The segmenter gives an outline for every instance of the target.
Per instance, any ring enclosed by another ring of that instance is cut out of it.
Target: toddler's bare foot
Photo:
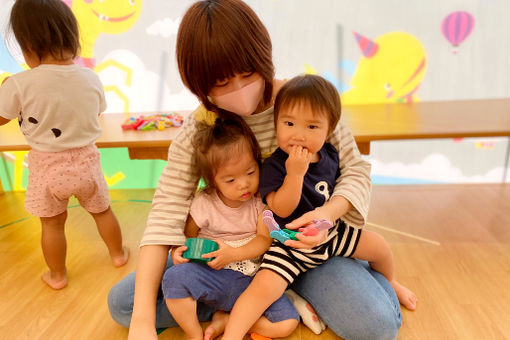
[[[49,271],[44,273],[41,277],[41,278],[49,287],[53,289],[58,290],[65,288],[67,285],[67,276],[65,272],[64,274],[58,273],[52,273]]]
[[[116,267],[120,267],[124,265],[128,262],[130,252],[129,248],[128,248],[124,246],[122,249],[123,249],[123,253],[121,255],[117,256],[112,256],[112,261],[114,266]]]
[[[417,298],[414,292],[413,292],[407,288],[396,281],[394,281],[390,283],[393,287],[397,295],[399,301],[403,306],[412,311],[416,309],[417,303]]]
[[[210,324],[206,329],[204,333],[204,340],[212,340],[223,333],[224,331],[229,318],[229,314],[223,311],[218,311],[213,314],[212,320]]]

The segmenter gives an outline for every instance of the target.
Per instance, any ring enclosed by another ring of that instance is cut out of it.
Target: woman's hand
[[[212,269],[218,270],[222,268],[228,264],[236,260],[235,255],[235,248],[225,244],[222,240],[216,239],[214,241],[218,243],[219,249],[215,251],[202,255],[202,258],[213,258],[215,259],[207,263]]]
[[[174,265],[176,265],[189,262],[189,259],[183,258],[183,253],[189,248],[186,246],[179,246],[181,247],[173,248],[171,251],[171,257]]]

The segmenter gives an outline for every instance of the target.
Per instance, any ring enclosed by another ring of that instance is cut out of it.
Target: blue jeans
[[[253,280],[253,276],[247,276],[240,272],[229,269],[214,270],[204,263],[198,263],[190,262],[174,266],[165,271],[162,282],[162,289],[165,299],[180,299],[192,296],[194,300],[203,302],[217,310],[221,310],[227,312],[231,311],[236,301]],[[276,323],[284,320],[293,319],[299,320],[299,316],[297,311],[288,297],[284,294],[267,308],[263,315],[272,323]]]
[[[366,262],[340,257],[333,257],[324,264],[301,275],[290,287],[310,303],[324,322],[335,334],[346,339],[395,339],[402,322],[399,302],[393,289],[387,280],[380,274],[370,269]],[[135,278],[135,271],[111,288],[108,298],[108,303],[111,316],[116,322],[125,327],[129,327],[133,307]],[[163,295],[160,290],[156,308],[156,328],[177,327],[176,323],[167,309]],[[197,312],[200,321],[209,321],[216,310],[198,302]],[[167,268],[173,265],[169,256]]]

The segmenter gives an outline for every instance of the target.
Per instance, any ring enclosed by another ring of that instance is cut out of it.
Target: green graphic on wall
[[[104,175],[110,189],[126,189],[149,188],[155,188],[160,175],[166,163],[164,160],[133,160],[129,159],[127,148],[111,148],[109,149],[99,149],[101,156],[101,162]],[[27,152],[19,152],[13,153],[5,152],[0,154],[0,179],[4,190],[9,191],[13,190],[20,191],[25,190],[28,182],[28,171],[26,161],[26,156]],[[21,167],[21,171],[17,170]],[[17,162],[20,165],[16,166]]]

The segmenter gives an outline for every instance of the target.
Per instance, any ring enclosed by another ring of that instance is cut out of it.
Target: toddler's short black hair
[[[314,112],[321,112],[325,113],[328,119],[329,126],[328,130],[330,134],[335,128],[341,116],[341,106],[340,95],[332,83],[320,76],[316,75],[307,74],[294,77],[285,83],[279,91],[274,103],[274,119],[276,124],[279,113],[281,109],[285,109],[297,104],[308,104]]]
[[[71,10],[65,3],[60,0],[16,0],[12,8],[10,16],[10,26],[22,51],[35,53],[41,59],[50,54],[57,60],[64,59],[64,52],[71,53],[73,58],[77,55],[80,46],[79,41],[79,33],[77,21]]]

